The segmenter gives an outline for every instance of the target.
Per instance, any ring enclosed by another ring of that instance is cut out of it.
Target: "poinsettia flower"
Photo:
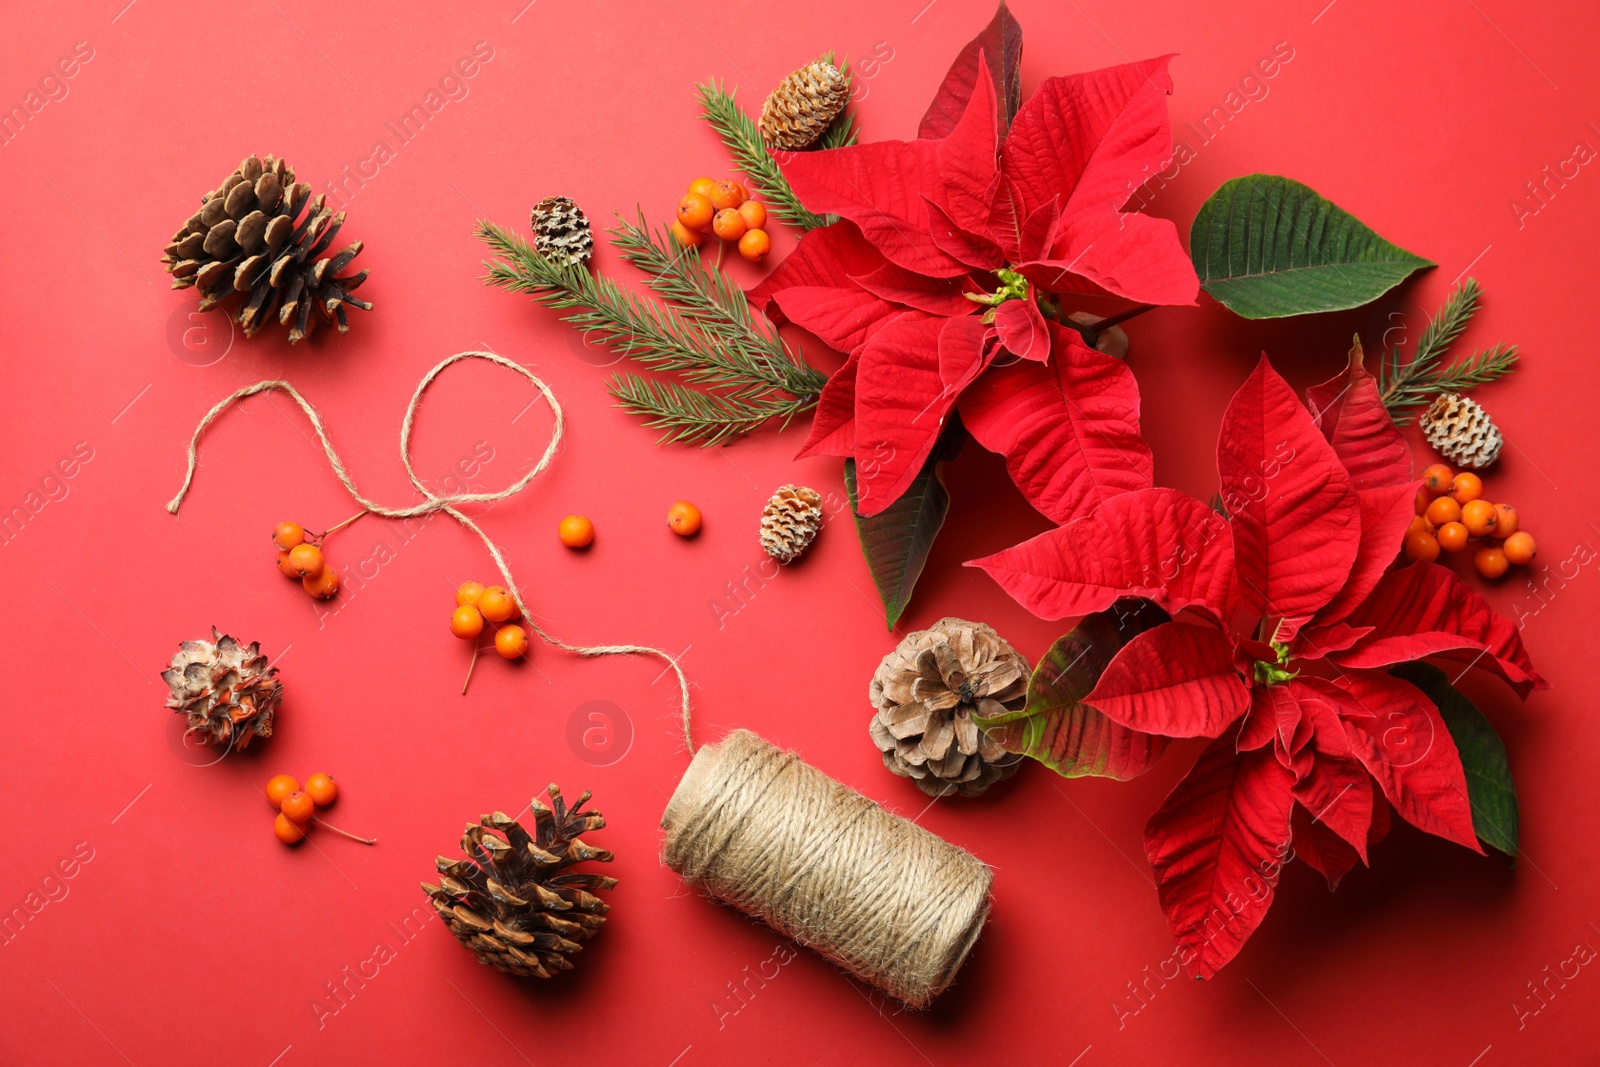
[[[1059,298],[1075,294],[1109,294],[1148,304],[1191,304],[1199,291],[1196,275],[1171,222],[1121,210],[1136,188],[1171,161],[1168,57],[1045,81],[1013,117],[999,101],[986,52],[971,45],[948,74],[916,140],[875,142],[824,151],[774,154],[795,194],[809,210],[841,219],[806,235],[797,249],[750,297],[757,306],[812,332],[850,358],[826,386],[801,456],[824,454],[855,459],[860,514],[876,515],[900,496],[920,472],[943,428],[956,412],[981,445],[1005,455],[1012,476],[1035,508],[1064,522],[1116,494],[1151,486],[1151,458],[1138,430],[1138,388],[1125,364],[1088,346],[1079,330],[1063,324]]]
[[[1310,391],[1313,414],[1264,358],[1227,408],[1217,450],[1226,520],[1196,499],[1166,488],[1116,496],[1090,515],[977,563],[1034,613],[1050,619],[1102,610],[1124,595],[1148,598],[1177,617],[1132,638],[1109,663],[1085,702],[1127,728],[1158,736],[1215,738],[1146,825],[1146,850],[1156,874],[1160,900],[1190,973],[1207,978],[1234,956],[1265,915],[1290,848],[1335,883],[1387,828],[1388,807],[1423,830],[1479,851],[1460,755],[1432,699],[1384,668],[1431,655],[1494,669],[1522,696],[1543,685],[1514,627],[1450,570],[1428,562],[1393,567],[1418,488],[1406,443],[1389,417],[1356,347],[1347,373]]]

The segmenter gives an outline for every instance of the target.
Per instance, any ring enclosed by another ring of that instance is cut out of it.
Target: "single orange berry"
[[[685,227],[691,230],[703,230],[712,220],[715,210],[709,197],[695,192],[691,192],[684,195],[678,203],[676,212],[677,220]]]
[[[767,220],[767,210],[763,204],[753,200],[746,200],[737,210],[749,229],[760,229],[764,227]]]
[[[1487,578],[1494,579],[1503,576],[1509,568],[1510,562],[1504,549],[1497,547],[1485,547],[1478,550],[1474,557],[1474,566],[1481,575]]]
[[[302,578],[302,587],[308,594],[318,599],[328,599],[336,594],[340,586],[340,580],[338,572],[333,567],[324,567],[319,574]]]
[[[1449,522],[1440,527],[1435,535],[1439,545],[1444,551],[1455,552],[1465,548],[1469,539],[1468,527],[1460,522]]]
[[[1436,526],[1441,526],[1449,522],[1458,521],[1461,516],[1461,507],[1455,500],[1447,496],[1440,496],[1433,500],[1428,509],[1425,518]]]
[[[512,624],[501,627],[495,635],[495,647],[498,654],[502,657],[509,660],[520,658],[528,651],[528,641],[526,633],[519,625]]]
[[[563,545],[575,549],[588,547],[594,541],[594,527],[592,521],[584,516],[575,514],[564,517],[558,525],[558,537]]]
[[[724,180],[715,183],[709,198],[713,206],[719,211],[726,209],[737,209],[747,198],[747,192],[741,184],[733,180]]]
[[[667,523],[673,532],[683,537],[689,537],[698,532],[702,524],[702,514],[699,508],[687,501],[680,500],[673,503],[669,509]]]
[[[1443,464],[1434,464],[1427,467],[1422,473],[1423,487],[1435,496],[1448,492],[1454,476],[1450,468]]]
[[[1450,486],[1450,494],[1459,503],[1463,505],[1471,501],[1481,498],[1483,491],[1482,479],[1476,474],[1469,472],[1462,472],[1454,477]]]
[[[673,221],[671,228],[671,232],[680,245],[687,247],[698,247],[702,240],[702,234],[698,231],[687,228],[680,221]]]
[[[709,177],[702,176],[694,179],[688,186],[688,192],[705,196],[709,198],[716,185],[716,181]]]
[[[484,592],[477,605],[484,619],[496,623],[503,623],[515,617],[518,611],[515,603],[504,587],[490,586]]]
[[[325,773],[319,772],[308,777],[305,784],[304,791],[317,806],[327,806],[335,800],[338,794],[338,786],[333,777]]]
[[[1435,536],[1425,531],[1412,531],[1406,535],[1403,546],[1406,557],[1411,560],[1432,561],[1437,559],[1441,550],[1439,542]]]
[[[1495,532],[1496,510],[1493,504],[1485,500],[1479,498],[1467,500],[1461,507],[1461,522],[1472,536],[1485,537]]]
[[[478,606],[467,604],[455,608],[450,620],[450,631],[454,636],[466,640],[476,638],[483,630],[484,618]]]
[[[718,211],[712,223],[712,229],[718,238],[727,241],[738,241],[746,231],[746,225],[738,211],[732,208],[725,208]]]
[[[481,583],[469,580],[459,585],[455,595],[456,605],[476,605],[484,592],[485,588]]]
[[[323,553],[315,545],[300,544],[289,551],[289,562],[297,576],[304,578],[318,576],[324,569]]]
[[[297,579],[301,577],[293,562],[289,551],[278,551],[276,555],[276,564],[281,573],[288,577]]]
[[[1519,531],[1506,538],[1502,549],[1509,562],[1519,564],[1527,564],[1533,559],[1537,551],[1536,542],[1532,535],[1524,531]]]
[[[738,246],[741,255],[749,261],[758,262],[764,258],[770,249],[770,239],[767,233],[762,229],[756,228],[747,230],[739,240]]]
[[[286,796],[300,790],[300,784],[293,776],[285,774],[279,774],[270,779],[265,788],[265,793],[268,800],[274,807],[279,807]]]
[[[1512,505],[1502,503],[1495,506],[1496,515],[1494,528],[1498,537],[1510,537],[1519,529],[1519,516],[1516,510]]]
[[[274,818],[274,832],[278,839],[285,844],[292,844],[298,842],[306,836],[306,829],[281,813]]]
[[[1415,515],[1411,520],[1407,533],[1411,533],[1421,531],[1427,531],[1429,526],[1425,519],[1420,515]]]
[[[303,543],[305,539],[305,531],[300,524],[292,522],[281,522],[275,525],[272,537],[273,542],[279,549],[287,551]]]
[[[302,824],[309,820],[314,813],[315,804],[311,796],[302,791],[297,790],[284,797],[279,806],[282,814],[295,823]]]
[[[1417,491],[1414,502],[1416,515],[1421,516],[1425,515],[1429,505],[1432,502],[1433,496],[1425,487],[1421,487]]]

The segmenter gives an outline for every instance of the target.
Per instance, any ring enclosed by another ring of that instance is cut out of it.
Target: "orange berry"
[[[1433,535],[1423,531],[1412,531],[1406,535],[1403,546],[1406,557],[1411,560],[1432,561],[1437,559],[1441,551],[1439,542]]]
[[[1459,503],[1463,505],[1471,501],[1481,498],[1483,490],[1482,479],[1476,474],[1469,472],[1462,472],[1454,477],[1450,486],[1450,494]]]
[[[279,522],[274,528],[272,539],[274,543],[279,549],[287,551],[303,543],[305,539],[305,531],[300,524],[292,522]]]
[[[701,528],[702,516],[700,509],[688,501],[679,500],[673,503],[669,509],[667,523],[673,532],[683,537],[693,536]]]
[[[1421,531],[1428,531],[1429,527],[1425,519],[1420,515],[1416,515],[1411,520],[1407,533],[1411,533]]]
[[[1507,554],[1503,548],[1493,547],[1485,547],[1478,550],[1474,557],[1474,566],[1482,576],[1493,579],[1498,578],[1505,574],[1510,564]]]
[[[1429,505],[1432,502],[1433,496],[1425,487],[1421,487],[1417,491],[1414,501],[1415,507],[1415,514],[1419,516],[1425,515]]]
[[[558,525],[558,537],[562,544],[570,548],[585,548],[594,541],[594,527],[592,521],[584,516],[575,514],[564,517]]]
[[[289,551],[289,562],[295,575],[304,578],[317,576],[324,570],[323,554],[320,549],[314,545],[300,544]]]
[[[455,592],[455,601],[457,605],[477,605],[485,589],[481,583],[469,580],[461,584]]]
[[[1461,519],[1461,506],[1453,499],[1446,496],[1439,496],[1429,505],[1425,518],[1437,527]]]
[[[484,592],[477,605],[484,619],[496,623],[503,623],[515,617],[518,612],[517,606],[504,587],[490,586]]]
[[[1438,528],[1436,536],[1437,542],[1443,550],[1451,552],[1459,551],[1467,546],[1469,535],[1468,527],[1460,522],[1449,522]]]
[[[513,624],[501,627],[495,635],[495,647],[498,654],[502,657],[509,660],[520,658],[528,651],[528,641],[526,633],[520,626]]]
[[[297,790],[284,797],[279,806],[282,814],[294,823],[302,824],[308,821],[314,813],[315,804],[311,796],[302,791]]]
[[[288,577],[295,578],[301,577],[290,557],[290,551],[278,551],[276,555],[276,564],[281,573]]]
[[[1509,563],[1526,564],[1533,559],[1537,551],[1536,542],[1532,535],[1524,531],[1519,531],[1506,538],[1502,550]]]
[[[747,192],[741,184],[733,180],[725,180],[716,182],[709,196],[712,205],[719,211],[726,209],[737,209],[747,198]]]
[[[698,247],[702,239],[702,234],[695,230],[691,230],[678,221],[674,221],[671,227],[671,232],[680,245],[687,247]]]
[[[688,229],[697,231],[705,228],[712,220],[715,210],[709,197],[696,192],[691,192],[684,195],[679,201],[676,211],[677,221]]]
[[[1461,522],[1472,536],[1485,537],[1495,532],[1496,510],[1492,503],[1479,498],[1467,500],[1461,507]]]
[[[717,212],[712,224],[712,229],[718,238],[727,241],[738,241],[746,231],[746,224],[738,211],[733,208],[723,208]]]
[[[274,818],[274,832],[278,839],[285,844],[293,844],[304,838],[306,834],[305,827],[298,825],[281,813]]]
[[[1494,506],[1496,514],[1494,530],[1499,537],[1510,537],[1519,529],[1519,516],[1516,510],[1512,505],[1502,503]]]
[[[450,620],[450,630],[453,635],[464,640],[475,639],[481,632],[485,621],[478,606],[467,604],[455,608]]]
[[[767,210],[763,204],[753,200],[746,200],[737,209],[749,229],[760,229],[764,227],[767,220]]]
[[[688,186],[688,192],[705,196],[709,198],[716,185],[716,181],[709,177],[702,176],[694,179]]]
[[[756,228],[747,230],[739,240],[738,246],[741,255],[749,261],[758,262],[764,258],[770,249],[770,239],[767,233],[762,229]]]
[[[309,594],[318,599],[328,599],[336,594],[340,586],[340,579],[337,571],[331,567],[324,567],[318,575],[302,578],[302,587]]]
[[[1448,491],[1454,476],[1450,468],[1442,464],[1434,464],[1429,466],[1422,472],[1423,487],[1435,496],[1443,494]]]
[[[286,796],[300,790],[300,784],[293,776],[285,774],[279,774],[270,779],[265,788],[265,793],[268,800],[274,807],[279,807]]]
[[[317,806],[327,806],[335,800],[338,794],[338,786],[333,777],[325,773],[319,772],[308,777],[305,784],[304,791]]]

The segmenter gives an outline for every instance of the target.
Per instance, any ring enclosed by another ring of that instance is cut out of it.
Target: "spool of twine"
[[[771,926],[912,1007],[924,1007],[949,985],[980,933],[990,908],[991,869],[971,854],[899,816],[749,731],[736,730],[719,743],[701,746],[671,798],[663,818],[665,862],[689,882]]]

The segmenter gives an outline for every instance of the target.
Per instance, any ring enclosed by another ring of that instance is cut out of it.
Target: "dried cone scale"
[[[324,255],[344,222],[345,215],[327,210],[322,194],[311,200],[309,184],[295,182],[294,172],[281,158],[250,156],[216,189],[202,197],[202,208],[182,225],[164,251],[163,264],[174,277],[173,288],[197,287],[202,312],[239,298],[231,313],[247,337],[254,336],[277,310],[280,323],[290,326],[289,341],[298,342],[311,334],[320,320],[347,332],[346,304],[368,311],[373,305],[350,294],[366,280],[366,270],[342,277],[338,276],[364,247],[358,240],[332,255]]]
[[[1456,465],[1480,470],[1494,463],[1503,448],[1503,437],[1485,410],[1473,400],[1457,393],[1441,393],[1419,419],[1420,426],[1430,446]]]
[[[913,779],[924,792],[936,797],[956,793],[972,797],[1016,772],[1018,759],[977,726],[974,716],[994,717],[1025,707],[1030,670],[1027,661],[989,626],[948,616],[927,630],[910,633],[882,662],[870,683],[869,696],[876,710],[868,729],[890,771]]]
[[[281,700],[282,684],[276,677],[277,667],[270,667],[257,642],[246,646],[212,628],[212,640],[183,641],[162,677],[169,687],[168,708],[187,717],[187,735],[202,744],[216,744],[245,750],[253,736],[270,737],[276,710]]]
[[[763,105],[759,123],[762,139],[768,147],[783,150],[799,150],[815,143],[844,108],[849,98],[848,86],[842,73],[833,63],[819,59],[791,73],[769,95]]]
[[[591,795],[586,790],[569,809],[556,785],[548,786],[549,806],[536,796],[530,804],[536,827],[532,836],[515,820],[501,812],[483,816],[477,825],[469,824],[461,843],[467,860],[438,857],[439,885],[421,884],[452,934],[476,954],[480,962],[512,974],[545,978],[574,967],[569,958],[604,925],[609,906],[594,893],[615,887],[616,878],[592,873],[574,873],[569,869],[588,860],[612,861],[613,853],[586,845],[578,835],[605,827],[601,813],[580,811]]]
[[[814,489],[790,484],[779,488],[765,505],[760,526],[760,542],[766,553],[781,564],[789,564],[799,557],[814,540],[822,524],[823,514],[821,497]]]

